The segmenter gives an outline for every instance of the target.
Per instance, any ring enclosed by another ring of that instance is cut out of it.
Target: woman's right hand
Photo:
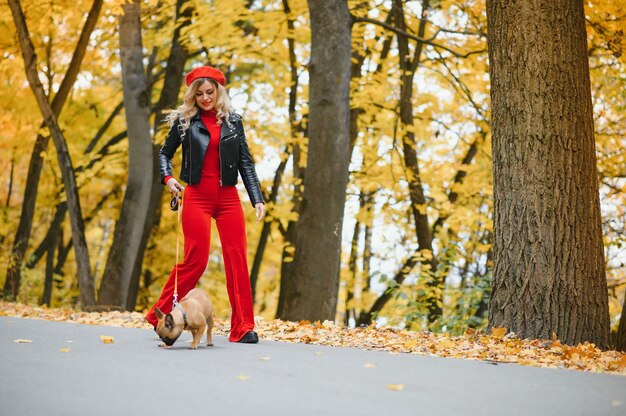
[[[176,193],[180,192],[184,191],[184,187],[175,179],[171,178],[167,181],[167,185],[169,189],[169,191],[172,196],[178,194]]]

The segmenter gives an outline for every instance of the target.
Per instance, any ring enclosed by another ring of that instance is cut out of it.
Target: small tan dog
[[[212,331],[214,324],[212,305],[209,298],[202,290],[195,288],[188,293],[169,314],[165,314],[158,308],[154,309],[158,319],[157,328],[157,333],[167,348],[171,347],[176,341],[184,330],[190,330],[193,336],[191,348],[196,350],[206,327],[207,335],[207,346],[212,346]]]

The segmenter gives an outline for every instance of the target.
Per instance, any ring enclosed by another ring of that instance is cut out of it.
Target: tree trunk
[[[11,199],[13,187],[14,175],[15,157],[15,153],[16,149],[13,148],[10,165],[9,182],[7,192],[7,196],[5,204],[5,208],[8,208],[3,211],[3,219],[4,223],[8,223],[8,209],[10,206]],[[4,233],[0,233],[0,246],[3,245],[7,235]]]
[[[522,338],[549,338],[554,334],[568,345],[590,340],[601,348],[607,347],[609,332],[608,298],[605,274],[591,97],[583,0],[560,0],[545,3],[539,0],[501,2],[488,0],[487,7],[492,109],[492,143],[494,186],[494,276],[489,308],[489,326],[505,327]]]
[[[253,300],[255,299],[256,291],[256,286],[258,281],[258,277],[262,260],[270,233],[273,220],[270,213],[263,223],[262,229],[251,269],[250,278]],[[283,152],[283,156],[275,173],[271,191],[269,197],[266,202],[266,204],[274,204],[276,201],[278,196],[278,192],[290,153],[289,148],[288,148]]]
[[[335,320],[339,278],[341,239],[346,188],[348,180],[349,148],[349,92],[351,45],[351,20],[346,1],[310,1],[309,5],[312,37],[309,69],[310,81],[309,142],[301,215],[297,224],[294,266],[297,274],[286,289],[285,308],[281,317],[288,320]]]
[[[193,9],[188,0],[177,0],[176,9],[176,26],[172,38],[172,44],[165,71],[165,75],[163,85],[159,99],[155,109],[154,132],[158,131],[161,127],[165,126],[163,110],[174,107],[177,103],[181,88],[183,79],[184,66],[188,58],[188,49],[181,41],[181,31],[191,24],[191,20]]]
[[[618,330],[616,336],[614,348],[618,351],[626,352],[626,290],[624,296],[624,300]]]
[[[40,303],[42,305],[46,305],[49,307],[51,304],[53,280],[54,280],[54,263],[55,253],[57,249],[63,245],[59,245],[60,227],[56,227],[54,234],[51,239],[49,246],[47,247],[45,275],[44,286],[44,291]]]
[[[408,38],[398,32],[397,35],[401,73],[400,102],[400,116],[402,132],[402,144],[407,180],[409,184],[409,193],[419,249],[423,253],[431,255],[426,260],[422,262],[423,268],[422,278],[426,278],[430,290],[423,299],[418,299],[418,303],[426,303],[429,323],[442,315],[444,281],[438,272],[438,263],[433,250],[433,237],[426,212],[426,199],[420,175],[419,164],[417,156],[417,145],[413,128],[414,121],[412,100],[413,94],[413,80],[420,61],[423,48],[423,42],[418,42],[415,49],[413,59],[409,56]],[[403,4],[401,0],[394,0],[394,7],[396,12],[395,23],[397,28],[403,32],[407,31],[404,17]],[[429,7],[429,0],[422,0],[422,14],[418,31],[418,37],[423,38],[425,33],[426,25],[426,12]]]
[[[19,224],[14,239],[8,264],[4,290],[4,297],[15,299],[19,290],[21,267],[31,233],[40,176],[43,165],[43,155],[48,145],[50,136],[38,134],[30,159]],[[70,93],[80,69],[81,64],[88,44],[89,38],[94,29],[103,4],[103,0],[95,0],[90,10],[69,66],[57,93],[54,97],[51,105],[54,116],[58,117]]]
[[[8,209],[10,205],[10,201],[12,194],[14,176],[15,158],[16,148],[13,148],[10,164],[9,182],[7,192],[7,196],[5,204],[6,209],[7,207]]]
[[[348,275],[345,283],[346,285],[345,313],[344,320],[344,325],[349,326],[351,316],[356,319],[355,309],[349,305],[354,298],[356,290],[356,285],[361,283],[357,280],[358,270],[357,266],[358,254],[358,247],[362,226],[359,216],[365,209],[365,194],[362,189],[359,196],[359,210],[356,219],[351,242],[350,253],[348,263]]]
[[[295,278],[294,257],[296,241],[297,223],[301,213],[303,185],[306,169],[300,165],[304,146],[299,139],[299,135],[303,132],[306,137],[307,132],[302,130],[302,124],[297,121],[296,113],[298,77],[297,57],[295,51],[295,40],[292,34],[287,39],[290,59],[290,77],[291,81],[288,106],[291,136],[293,176],[294,180],[293,191],[293,211],[298,215],[296,220],[289,220],[284,235],[284,240],[281,265],[279,295],[276,315],[277,319],[285,315],[286,309],[286,297],[289,292],[286,288],[291,287]],[[288,31],[293,34],[294,29],[294,22],[288,0],[282,0],[284,11],[287,17]]]
[[[126,309],[132,275],[138,272],[136,262],[143,253],[142,242],[150,205],[151,187],[154,178],[152,174],[154,160],[150,130],[150,100],[144,70],[140,15],[140,0],[122,6],[124,12],[119,21],[120,50],[124,104],[128,131],[129,155],[127,186],[119,219],[116,225],[113,239],[99,292],[98,304],[116,306]]]
[[[164,82],[159,101],[155,107],[154,132],[158,131],[159,125],[163,126],[163,110],[175,107],[177,102],[183,79],[182,74],[189,55],[187,48],[180,40],[182,30],[191,23],[193,9],[189,4],[189,0],[177,0],[176,17],[177,25],[173,34],[172,45],[165,72]],[[128,310],[134,310],[137,302],[139,291],[143,260],[148,242],[152,233],[158,228],[159,220],[161,213],[161,196],[164,188],[159,180],[159,163],[153,162],[153,169],[147,219],[144,227],[138,256],[135,262],[130,282],[126,306]],[[153,146],[153,161],[157,159],[161,144],[156,142]]]
[[[59,127],[53,110],[49,104],[37,72],[36,55],[30,37],[22,9],[18,0],[9,0],[9,5],[11,9],[18,34],[19,40],[29,84],[36,98],[39,107],[54,142],[67,198],[70,216],[70,220],[77,264],[78,277],[80,288],[80,297],[83,308],[95,304],[93,278],[91,274],[88,251],[84,231],[84,226],[73,168],[65,139]]]

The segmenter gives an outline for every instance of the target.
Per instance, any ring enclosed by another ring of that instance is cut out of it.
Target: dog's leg
[[[203,327],[196,328],[195,330],[192,330],[193,339],[192,344],[192,349],[196,349],[198,346],[203,335],[205,326],[201,326]]]
[[[202,332],[197,329],[191,329],[191,332],[193,337],[191,345],[191,349],[197,349],[198,343],[199,343],[199,339],[201,336]],[[198,337],[198,334],[200,334],[200,337]]]
[[[210,314],[206,321],[207,323],[207,346],[213,346],[212,335],[212,331],[214,324],[214,319],[212,314]]]

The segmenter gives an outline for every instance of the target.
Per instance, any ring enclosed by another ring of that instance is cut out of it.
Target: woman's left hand
[[[258,203],[255,205],[256,217],[257,221],[261,221],[262,220],[264,216],[266,211],[264,203]]]

